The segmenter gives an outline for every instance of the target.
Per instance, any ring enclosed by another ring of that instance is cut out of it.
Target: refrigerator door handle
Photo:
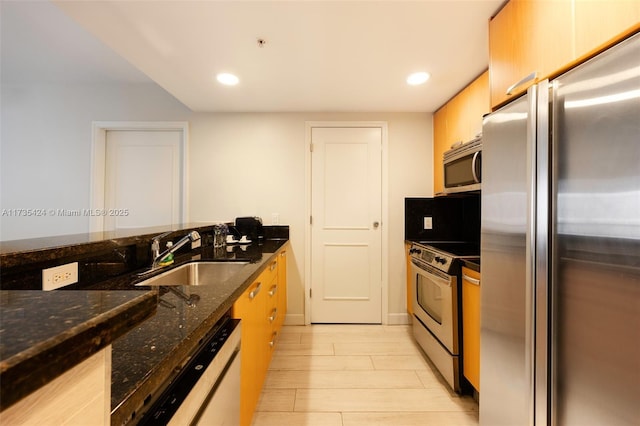
[[[536,215],[537,201],[537,123],[538,101],[538,85],[533,85],[527,90],[528,98],[528,110],[526,154],[527,225],[525,247],[525,287],[524,291],[525,301],[525,328],[524,332],[525,346],[524,363],[527,388],[526,425],[534,426],[535,422],[535,345],[535,310],[534,306],[536,274],[536,235],[535,230],[538,219]]]
[[[548,79],[538,83],[536,145],[536,201],[535,250],[535,278],[532,296],[534,300],[533,324],[535,335],[534,360],[534,381],[535,385],[534,394],[534,417],[536,426],[545,426],[550,425],[549,406],[551,388],[549,382],[549,335],[548,330],[550,318],[549,305],[549,291],[550,269],[549,248],[553,238],[549,228],[549,213],[553,207],[550,189],[553,176],[552,156],[550,151],[552,144],[550,138],[550,125],[552,121],[550,115],[550,90],[552,86]]]

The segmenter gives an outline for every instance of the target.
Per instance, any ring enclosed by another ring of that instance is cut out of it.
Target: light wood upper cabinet
[[[482,129],[482,116],[490,111],[489,92],[489,72],[484,72],[460,92],[434,113],[434,193],[442,192],[444,188],[443,175],[443,154],[456,142],[467,142],[473,139]]]
[[[491,105],[495,106],[510,100],[525,91],[529,86],[546,77],[573,59],[572,0],[537,1],[525,0],[512,0],[489,22],[489,36],[491,95]],[[533,78],[526,79],[529,75]]]
[[[490,81],[491,105],[494,109],[523,93],[529,86],[539,81],[557,76],[590,55],[608,46],[640,27],[640,0],[510,0],[503,8],[489,23]],[[525,78],[534,75],[530,80]]]
[[[491,111],[490,106],[489,77],[488,70],[477,78],[468,86],[463,90],[465,102],[463,105],[463,117],[461,129],[461,139],[466,142],[472,139],[478,134],[482,132],[482,126],[483,116]]]
[[[434,164],[434,193],[442,192],[444,188],[444,176],[442,158],[443,160],[443,154],[451,144],[447,145],[447,103],[434,113],[434,119],[433,123],[434,131],[433,156]]]
[[[489,50],[490,94],[492,106],[498,105],[508,99],[507,90],[513,83],[526,75],[529,68],[525,57],[526,33],[517,29],[524,25],[525,20],[523,14],[519,13],[518,6],[513,2],[509,2],[503,8],[489,23]]]
[[[620,35],[629,34],[640,26],[640,0],[575,0],[574,14],[575,20],[575,58],[581,58],[589,55],[611,44],[618,39]]]

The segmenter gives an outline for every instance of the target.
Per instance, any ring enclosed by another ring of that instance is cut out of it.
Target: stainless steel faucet
[[[152,258],[155,262],[155,259],[159,256],[160,252],[160,239],[172,233],[174,231],[169,231],[164,233],[163,233],[154,237],[153,237],[151,245]]]
[[[159,242],[161,238],[171,233],[172,232],[168,232],[157,236],[152,239],[152,248],[151,246],[153,260],[151,270],[158,269],[160,261],[161,261],[170,254],[176,251],[188,242],[192,242],[200,240],[200,234],[196,231],[191,231],[191,232],[163,252],[159,254]]]

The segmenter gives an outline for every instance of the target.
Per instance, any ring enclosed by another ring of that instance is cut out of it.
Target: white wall
[[[195,114],[190,121],[189,173],[190,185],[190,219],[195,222],[218,220],[233,220],[236,216],[251,215],[261,216],[266,224],[270,224],[273,212],[280,215],[280,223],[290,225],[291,250],[288,283],[289,304],[288,322],[304,323],[305,226],[307,222],[305,200],[305,155],[308,148],[305,144],[305,121],[384,121],[388,122],[389,230],[389,322],[405,322],[406,306],[404,244],[404,197],[431,196],[433,192],[432,172],[432,115],[424,113],[250,113],[230,114]]]
[[[113,53],[54,7],[36,11],[41,26],[56,21],[65,30],[46,35],[24,37],[25,25],[9,25],[21,9],[6,7],[22,5],[4,2],[2,55],[11,54],[3,66],[0,109],[0,209],[79,210],[90,207],[91,121],[189,121],[191,125],[189,163],[190,221],[231,220],[237,216],[260,215],[269,225],[272,213],[279,213],[281,224],[290,224],[292,249],[290,257],[289,299],[292,318],[304,318],[303,290],[306,215],[305,196],[305,121],[386,121],[388,125],[389,277],[389,322],[401,322],[405,312],[404,229],[404,197],[432,196],[432,115],[424,113],[339,113],[194,114],[160,87],[141,75],[124,61],[114,68],[104,66],[115,61]],[[89,217],[38,216],[12,216],[0,215],[0,241],[89,232]],[[60,55],[81,58],[73,69],[58,68],[57,77],[70,77],[65,84],[49,76],[52,63],[45,58],[56,58]],[[130,83],[106,83],[114,70],[120,70]],[[32,68],[26,73],[6,73],[17,60]],[[87,45],[75,46],[81,38],[86,38]],[[42,83],[42,77],[59,83]]]
[[[387,121],[388,127],[389,224],[389,301],[387,322],[403,322],[405,312],[404,197],[432,196],[432,115],[424,113],[298,113],[194,114],[156,84],[132,84],[2,85],[0,161],[0,209],[81,209],[90,207],[91,121],[190,121],[189,168],[190,222],[233,220],[236,216],[257,215],[270,225],[273,212],[279,214],[281,224],[290,224],[291,246],[289,277],[289,321],[304,322],[305,230],[306,222],[305,189],[305,121]],[[0,240],[8,240],[89,232],[89,217],[19,216],[1,215],[0,220]]]
[[[89,217],[67,217],[50,214],[51,210],[64,209],[73,210],[90,208],[90,173],[92,121],[175,121],[188,119],[191,111],[154,83],[109,84],[105,83],[58,84],[3,84],[1,89],[0,176],[0,240],[9,240],[89,232]],[[16,216],[12,209],[39,209],[46,212],[46,216]]]

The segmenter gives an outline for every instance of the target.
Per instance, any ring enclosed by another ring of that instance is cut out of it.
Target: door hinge
[[[310,216],[310,225],[314,224],[313,223],[312,216]]]
[[[310,289],[310,298],[312,298],[312,289]]]
[[[313,144],[310,144],[310,152],[313,152]]]

